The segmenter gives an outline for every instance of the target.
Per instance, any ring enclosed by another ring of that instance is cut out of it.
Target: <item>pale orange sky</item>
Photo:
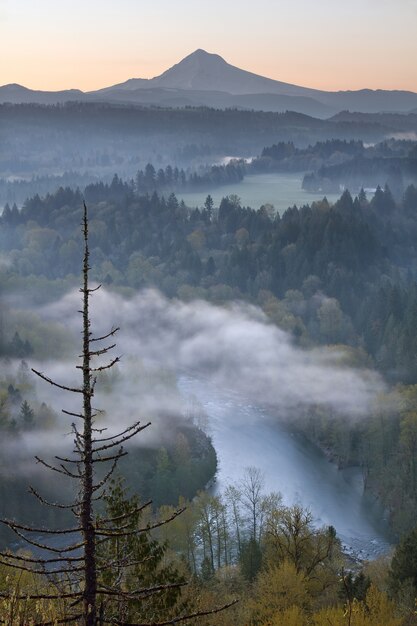
[[[133,77],[149,78],[159,74],[199,47],[219,54],[230,63],[247,70],[282,81],[327,90],[372,88],[417,90],[417,0],[293,0],[228,0],[211,0],[204,5],[190,0],[160,0],[153,6],[133,0],[0,0],[0,84],[19,83],[34,89],[53,90],[71,88],[91,90],[121,82]]]

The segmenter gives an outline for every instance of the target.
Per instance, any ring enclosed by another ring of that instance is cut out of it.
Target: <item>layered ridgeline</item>
[[[362,464],[366,485],[378,493],[390,511],[392,522],[397,531],[413,526],[417,504],[413,409],[417,376],[415,331],[417,304],[415,239],[417,234],[417,188],[409,186],[400,200],[395,201],[388,187],[378,189],[370,202],[363,191],[353,200],[347,191],[333,207],[324,200],[305,207],[288,209],[282,216],[272,214],[269,206],[256,211],[241,206],[236,196],[224,198],[217,208],[209,197],[200,209],[188,210],[172,193],[167,199],[156,194],[138,196],[130,185],[117,178],[110,185],[96,184],[85,189],[90,208],[92,277],[114,290],[133,295],[138,288],[157,287],[170,298],[176,296],[183,300],[204,299],[220,305],[241,299],[259,305],[272,321],[291,335],[293,344],[303,349],[319,345],[343,345],[344,362],[361,367],[376,367],[392,385],[386,401],[365,421],[339,419],[328,406],[313,409],[320,419],[312,419],[313,411],[300,410],[294,423],[344,464]],[[80,192],[61,188],[56,194],[28,199],[21,211],[5,209],[2,219],[2,246],[5,253],[0,282],[5,293],[22,289],[38,304],[67,292],[77,275],[81,244],[78,229],[82,201]],[[32,339],[12,324],[3,345],[11,345],[16,329],[23,346]],[[168,341],[166,363],[173,345]],[[394,387],[400,383],[410,387]]]
[[[150,161],[157,167],[165,167],[169,164],[183,167],[215,161],[228,156],[252,157],[260,154],[263,148],[271,143],[293,142],[297,148],[304,148],[319,141],[338,139],[345,140],[359,140],[371,144],[399,136],[415,137],[417,130],[417,114],[368,115],[364,117],[356,115],[342,116],[324,120],[294,112],[272,113],[258,111],[210,109],[206,107],[177,109],[134,107],[100,103],[70,103],[63,105],[38,105],[28,104],[16,105],[0,104],[0,122],[2,143],[8,148],[0,154],[0,177],[7,180],[26,179],[36,176],[62,176],[66,173],[76,172],[80,175],[94,176],[113,175],[115,171],[124,177],[131,176]],[[75,184],[64,179],[62,184]]]
[[[260,76],[233,66],[218,55],[198,49],[158,76],[150,79],[132,78],[124,82],[95,91],[85,92],[75,89],[53,92],[31,90],[16,84],[0,86],[0,102],[53,104],[71,101],[106,102],[141,105],[155,105],[167,107],[206,106],[218,108],[235,108],[282,112],[288,110],[324,118],[345,110],[372,113],[387,111],[410,112],[417,108],[417,94],[413,92],[363,89],[355,91],[330,92],[299,86]]]

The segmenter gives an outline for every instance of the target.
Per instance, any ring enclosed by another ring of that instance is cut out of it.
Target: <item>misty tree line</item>
[[[397,197],[401,195],[408,182],[417,181],[417,173],[415,157],[416,143],[410,140],[387,140],[365,148],[362,140],[331,139],[303,147],[297,147],[293,141],[281,142],[263,148],[260,156],[248,162],[242,159],[234,159],[224,165],[189,165],[185,168],[169,164],[162,168],[150,163],[141,169],[124,186],[118,175],[112,175],[112,168],[119,170],[123,166],[133,172],[135,164],[141,161],[141,157],[132,155],[126,164],[123,157],[98,151],[84,157],[74,153],[71,169],[60,175],[37,175],[29,180],[19,178],[12,180],[0,178],[0,201],[7,205],[7,210],[17,211],[16,201],[21,204],[32,194],[46,195],[61,186],[84,189],[84,196],[93,203],[103,195],[102,185],[97,181],[98,175],[103,184],[109,184],[113,178],[112,188],[127,193],[131,191],[140,195],[155,191],[165,193],[209,189],[232,183],[238,184],[246,175],[270,172],[306,172],[303,181],[303,188],[309,191],[338,192],[341,186],[359,190],[362,186],[373,187],[387,181]],[[184,147],[179,158],[179,163],[189,163],[201,156],[210,156],[212,151],[208,145],[200,150],[197,145],[192,144]]]
[[[11,365],[9,358],[0,353],[1,358],[0,391],[0,430],[4,439],[18,437],[21,432],[37,429],[52,429],[56,424],[56,413],[47,405],[35,398],[33,386],[30,380],[30,372],[28,364],[25,360],[20,361],[15,373],[11,375],[10,370],[14,369]]]
[[[301,170],[300,163],[304,162],[304,170],[316,170],[322,163],[321,149],[312,151],[308,146],[317,142],[331,144],[335,137],[347,142],[360,140],[370,143],[380,142],[390,133],[416,131],[413,116],[373,116],[365,121],[352,115],[347,122],[342,117],[338,120],[317,120],[304,115],[288,112],[280,114],[251,111],[217,110],[207,108],[161,109],[149,107],[125,107],[101,104],[68,103],[59,105],[0,104],[4,149],[0,155],[0,204],[22,203],[27,196],[37,193],[45,194],[65,185],[84,187],[96,178],[110,180],[115,171],[123,177],[133,178],[140,164],[153,163],[156,170],[165,168],[170,163],[182,167],[193,167],[204,159],[207,163],[220,156],[230,154],[249,155],[260,154],[272,136],[273,141],[283,143],[293,142],[297,149],[307,149],[307,154],[280,161],[266,157],[257,160],[261,172],[278,167]],[[347,148],[335,146],[335,157],[326,157],[325,162],[344,153]]]
[[[320,141],[312,145],[305,147],[296,146],[293,141],[285,142],[280,142],[263,148],[260,156],[252,160],[250,164],[250,168],[252,173],[265,172],[297,172],[316,171],[325,164],[343,162],[347,161],[355,157],[362,155],[366,150],[361,140],[353,140],[331,139],[326,141]]]
[[[96,185],[96,204],[92,205],[91,234],[94,277],[107,284],[128,285],[132,287],[157,286],[168,295],[197,296],[217,301],[243,297],[269,307],[277,322],[281,316],[284,325],[300,342],[341,343],[365,349],[380,369],[395,379],[410,382],[417,380],[417,368],[414,358],[414,329],[416,257],[414,244],[417,227],[416,211],[417,191],[410,185],[401,202],[396,202],[389,189],[379,189],[370,202],[362,192],[354,201],[347,191],[332,208],[325,201],[301,208],[289,208],[282,216],[270,214],[267,206],[257,211],[241,207],[238,197],[225,197],[217,208],[208,197],[203,208],[189,210],[171,194],[168,199],[156,195],[136,197],[119,178],[109,185]],[[28,200],[21,212],[5,211],[2,218],[4,249],[9,251],[10,265],[3,275],[44,276],[49,279],[62,279],[74,274],[81,244],[76,229],[80,192],[62,188],[54,195]]]
[[[283,113],[271,113],[259,111],[228,109],[224,110],[205,107],[188,107],[175,109],[119,105],[70,102],[62,105],[0,104],[0,117],[4,125],[4,138],[10,148],[0,157],[0,171],[10,169],[16,174],[28,171],[38,171],[39,165],[32,167],[36,162],[36,155],[41,158],[41,163],[47,162],[52,165],[58,159],[60,167],[72,170],[74,160],[91,155],[92,151],[126,157],[142,155],[145,144],[149,156],[149,143],[156,147],[156,155],[167,154],[175,161],[201,154],[259,154],[271,136],[276,141],[295,141],[300,146],[337,137],[348,140],[359,138],[370,143],[381,141],[393,127],[375,117],[365,124],[360,120],[351,119],[347,125],[344,120],[321,120],[290,111]],[[413,116],[395,116],[395,130],[414,131],[415,123]],[[21,159],[22,150],[18,149],[23,144],[26,160]],[[31,140],[35,135],[38,140],[35,145]]]
[[[292,141],[279,143],[263,148],[260,156],[247,163],[243,160],[232,159],[227,165],[217,165],[201,167],[199,171],[188,172],[169,165],[157,170],[149,162],[144,170],[139,170],[135,178],[135,189],[138,194],[156,191],[179,191],[188,189],[217,187],[223,184],[238,183],[248,174],[254,174],[266,172],[297,172],[314,171],[304,177],[303,188],[314,191],[327,190],[323,180],[332,177],[333,183],[330,191],[339,191],[339,184],[344,183],[347,187],[356,175],[355,188],[376,186],[387,179],[397,192],[402,193],[403,189],[402,173],[408,178],[417,181],[417,168],[413,167],[416,145],[415,141],[395,140],[385,141],[373,146],[365,148],[362,140],[352,140],[333,139],[325,141],[320,141],[305,148],[297,147]],[[328,180],[327,185],[332,181]]]
[[[235,160],[223,165],[215,165],[203,167],[197,172],[186,172],[183,168],[173,167],[169,164],[165,169],[159,168],[157,171],[152,164],[148,163],[144,170],[139,170],[136,175],[135,180],[135,191],[140,195],[147,192],[171,190],[176,192],[204,188],[216,187],[232,183],[238,183],[243,179],[245,172],[245,166],[244,161]]]
[[[319,142],[306,148],[297,147],[293,142],[280,142],[264,148],[260,157],[253,159],[248,168],[249,172],[304,172],[302,188],[313,193],[337,193],[342,187],[358,193],[361,188],[375,188],[379,185],[388,184],[396,198],[400,198],[409,184],[417,183],[417,149],[415,141],[390,139],[365,147],[362,141],[333,139]]]
[[[402,194],[409,181],[415,183],[417,176],[417,159],[414,145],[409,156],[375,157],[359,156],[340,164],[326,165],[320,166],[317,171],[304,176],[302,186],[306,191],[329,193],[339,190],[341,186],[359,190],[363,186],[376,188],[382,180],[386,181],[397,197]]]
[[[155,168],[152,163],[148,163],[144,169],[139,169],[133,179],[123,184],[118,175],[100,175],[100,182],[96,182],[97,175],[72,171],[66,172],[60,176],[37,176],[29,180],[19,180],[10,181],[0,178],[0,202],[5,205],[4,210],[15,215],[18,210],[17,203],[23,203],[26,198],[34,194],[45,195],[60,187],[68,187],[84,189],[84,197],[90,202],[96,202],[103,194],[103,189],[107,185],[104,181],[109,180],[111,189],[118,197],[122,189],[125,194],[131,192],[141,194],[154,191],[163,192],[183,192],[202,189],[210,189],[229,184],[238,183],[243,180],[246,170],[244,161],[236,160],[224,165],[200,166],[197,170],[192,168],[186,168],[168,165],[164,168]]]

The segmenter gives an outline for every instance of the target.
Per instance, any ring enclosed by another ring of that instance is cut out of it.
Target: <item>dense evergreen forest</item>
[[[291,207],[280,216],[268,205],[256,210],[242,206],[238,196],[226,196],[217,207],[209,195],[202,207],[189,209],[171,193],[166,197],[155,191],[159,170],[147,168],[131,183],[114,176],[112,181],[88,184],[84,196],[90,208],[91,278],[128,297],[143,287],[157,287],[170,298],[201,299],[227,306],[231,300],[243,300],[260,306],[271,321],[291,334],[293,343],[304,349],[319,345],[338,346],[350,366],[378,369],[390,384],[376,411],[365,420],[351,422],[318,405],[302,411],[292,425],[327,452],[340,466],[361,465],[365,487],[375,493],[387,508],[394,531],[405,538],[398,544],[393,561],[382,559],[363,567],[344,556],[334,528],[315,528],[311,515],[300,507],[284,507],[278,495],[265,493],[260,473],[250,467],[240,482],[215,496],[202,492],[173,523],[138,541],[126,537],[124,549],[135,554],[139,564],[125,585],[133,585],[138,576],[144,581],[193,580],[185,592],[164,595],[164,601],[132,606],[126,619],[170,619],[184,611],[200,610],[239,596],[242,600],[229,611],[195,621],[204,624],[302,625],[340,624],[402,626],[415,624],[414,601],[416,593],[414,528],[417,510],[416,385],[417,259],[415,245],[417,230],[417,188],[410,185],[399,198],[386,185],[368,199],[363,189],[354,199],[347,190],[333,206],[324,199],[309,206]],[[21,210],[6,205],[1,220],[0,289],[7,298],[1,309],[0,348],[4,363],[0,389],[0,422],[4,440],[12,450],[16,441],[26,442],[29,433],[54,431],[58,407],[43,404],[28,377],[26,359],[47,359],[70,351],[70,340],[58,325],[44,323],[26,309],[27,305],[51,302],[77,284],[82,246],[79,228],[83,198],[81,192],[67,187],[42,197],[27,198]],[[142,526],[155,513],[169,518],[177,501],[191,500],[215,473],[216,459],[210,441],[197,424],[175,415],[169,418],[175,429],[165,445],[130,454],[128,483],[145,498],[153,497],[155,509],[136,520]],[[1,487],[4,501],[13,502],[17,513],[33,517],[22,495],[24,476],[11,481],[4,466]],[[113,515],[137,505],[137,496],[130,500],[122,484],[116,483],[106,503]],[[28,602],[24,613],[57,619],[56,609],[46,604]],[[147,374],[138,363],[142,383],[137,392],[156,385],[165,372]],[[292,149],[290,144],[277,144],[261,157],[271,159]],[[161,168],[158,191],[163,191],[167,177],[175,177],[174,169]],[[24,590],[39,586],[39,581],[28,576],[18,583]],[[355,142],[338,146],[355,155],[363,149]],[[119,558],[121,547],[108,545],[107,558]],[[10,607],[4,604],[3,615],[10,616]],[[25,292],[24,306],[17,296]]]
[[[237,197],[227,197],[215,208],[209,195],[203,207],[189,210],[175,196],[139,195],[131,184],[115,177],[110,184],[92,184],[85,189],[85,197],[90,206],[93,277],[109,287],[136,289],[154,285],[170,297],[207,299],[218,304],[234,299],[244,299],[260,305],[272,321],[292,334],[294,342],[302,346],[342,344],[348,347],[351,362],[377,368],[404,398],[389,416],[377,415],[365,423],[353,425],[324,414],[320,420],[300,416],[298,426],[343,464],[361,464],[368,487],[378,494],[391,512],[392,524],[397,531],[411,529],[417,509],[417,470],[414,462],[412,400],[417,379],[416,349],[417,260],[414,242],[417,234],[417,189],[411,185],[396,203],[388,187],[379,188],[370,202],[363,191],[353,200],[347,190],[333,207],[325,199],[310,206],[289,208],[282,216],[270,214],[268,206],[257,211],[241,206]],[[73,283],[78,269],[81,243],[78,230],[82,194],[67,188],[45,197],[28,199],[21,211],[6,206],[2,218],[2,248],[9,262],[2,267],[1,285],[4,292],[24,288],[36,302],[60,293]],[[3,354],[24,358],[30,355],[33,338],[20,327],[11,327],[8,335],[2,338]]]
[[[197,296],[219,301],[241,296],[262,303],[273,297],[287,312],[286,326],[300,342],[343,343],[365,350],[376,366],[395,382],[416,383],[413,336],[416,266],[415,237],[417,225],[415,210],[417,189],[410,185],[400,202],[395,201],[388,187],[378,190],[369,203],[364,192],[354,199],[346,191],[333,207],[325,199],[310,206],[289,208],[282,216],[270,214],[269,206],[256,211],[240,206],[239,197],[227,197],[215,208],[209,195],[203,207],[190,210],[178,202],[175,196],[137,195],[132,186],[115,176],[111,184],[94,184],[86,187],[85,196],[91,207],[91,235],[95,277],[105,283],[131,287],[156,286],[169,296],[191,297]],[[28,200],[20,212],[6,205],[2,218],[2,247],[8,258],[7,267],[3,267],[3,288],[26,284],[44,280],[65,281],[76,275],[81,241],[77,231],[81,193],[67,188],[41,199],[38,195]]]

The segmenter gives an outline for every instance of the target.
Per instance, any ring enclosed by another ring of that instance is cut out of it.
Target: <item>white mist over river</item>
[[[298,414],[312,405],[320,404],[351,420],[366,419],[379,395],[384,389],[384,383],[376,372],[352,368],[342,362],[343,353],[322,348],[304,349],[296,345],[290,335],[272,324],[260,309],[243,302],[231,303],[226,309],[204,301],[183,302],[168,299],[155,290],[145,290],[128,299],[118,294],[102,289],[95,294],[92,321],[96,331],[100,336],[119,323],[122,329],[118,337],[118,348],[121,354],[134,354],[139,363],[151,369],[171,371],[179,380],[180,391],[191,400],[194,395],[208,416],[210,432],[220,462],[216,488],[221,491],[228,483],[240,481],[247,466],[257,466],[265,475],[267,491],[280,491],[286,504],[297,502],[310,509],[319,524],[333,525],[344,543],[363,557],[374,556],[388,549],[387,530],[381,509],[362,491],[361,476],[357,470],[338,471],[317,448],[290,434],[288,427]],[[120,367],[120,376],[113,381],[113,400],[103,396],[103,402],[112,418],[106,425],[110,430],[129,425],[137,411],[138,384],[134,366],[127,360]],[[42,312],[45,319],[65,320],[67,329],[77,332],[79,325],[78,315],[79,293],[73,290],[57,302],[47,306]],[[163,387],[151,388],[141,404],[143,414],[166,414],[175,410],[177,400]],[[54,377],[71,385],[77,373],[72,363],[42,363],[38,367],[54,373]],[[271,415],[261,407],[270,406]],[[152,431],[158,437],[158,427]],[[57,401],[50,397],[51,405]],[[141,438],[137,445],[144,445]]]
[[[321,451],[301,437],[295,435],[260,407],[245,403],[241,396],[233,392],[221,390],[204,381],[184,376],[179,379],[179,388],[186,398],[196,398],[208,416],[208,429],[218,456],[218,470],[215,486],[216,492],[223,492],[227,485],[239,482],[247,466],[258,467],[264,474],[266,492],[274,491],[282,494],[284,505],[298,503],[312,512],[318,526],[333,525],[344,546],[360,558],[374,558],[390,549],[390,539],[388,527],[384,517],[382,508],[371,496],[363,493],[362,477],[358,469],[339,470],[335,464],[330,463]]]

